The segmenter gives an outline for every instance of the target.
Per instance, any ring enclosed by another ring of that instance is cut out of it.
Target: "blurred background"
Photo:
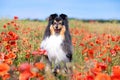
[[[13,16],[18,16],[20,20],[21,19],[36,19],[45,20],[50,14],[55,13],[61,14],[62,13],[67,14],[69,18],[83,19],[87,20],[88,19],[96,20],[100,19],[105,20],[120,20],[120,0],[58,0],[60,1],[56,0],[0,0],[0,18],[13,18]]]

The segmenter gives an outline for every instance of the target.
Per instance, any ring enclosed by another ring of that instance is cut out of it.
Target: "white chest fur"
[[[66,61],[67,59],[66,54],[62,49],[61,45],[63,41],[63,37],[59,35],[53,35],[49,37],[48,37],[44,40],[43,40],[41,44],[41,48],[45,49],[46,50],[47,50],[48,57],[50,61],[51,61],[55,60],[55,64],[56,63],[63,61]]]

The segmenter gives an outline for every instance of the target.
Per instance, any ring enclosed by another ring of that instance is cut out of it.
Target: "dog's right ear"
[[[59,16],[56,14],[51,14],[49,17],[49,21],[53,20],[57,17]]]
[[[60,14],[60,16],[63,20],[67,20],[67,15],[65,14]]]

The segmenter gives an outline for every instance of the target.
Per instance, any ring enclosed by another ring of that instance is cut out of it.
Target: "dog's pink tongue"
[[[55,33],[59,33],[60,30],[58,29],[54,30],[57,32]]]

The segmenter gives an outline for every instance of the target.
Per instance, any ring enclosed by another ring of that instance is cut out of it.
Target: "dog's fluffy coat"
[[[59,64],[62,62],[66,63],[67,62],[71,62],[72,58],[72,51],[73,53],[72,49],[71,36],[69,30],[67,15],[63,14],[59,15],[59,16],[56,14],[51,14],[49,18],[48,26],[46,28],[43,39],[41,44],[41,48],[46,50],[47,51],[48,61],[49,59],[50,63],[55,62],[56,68],[54,69],[58,68]]]

